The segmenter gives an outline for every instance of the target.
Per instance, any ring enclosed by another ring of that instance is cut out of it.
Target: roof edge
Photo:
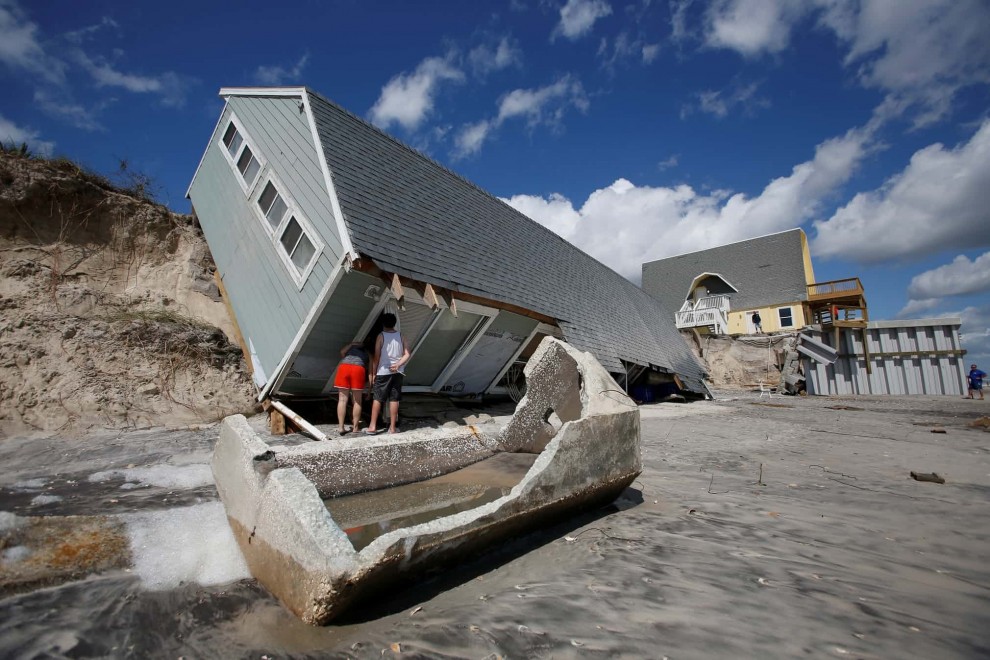
[[[804,235],[807,240],[807,235],[801,227],[796,227],[790,229],[774,232],[737,241],[714,246],[713,247],[690,251],[677,254],[642,263],[642,269],[648,265],[675,258],[726,247],[728,247],[742,243],[753,241],[791,232],[797,231]]]
[[[303,86],[287,87],[224,87],[220,88],[218,95],[225,98],[229,96],[274,96],[287,97],[302,96],[307,93],[307,88]]]

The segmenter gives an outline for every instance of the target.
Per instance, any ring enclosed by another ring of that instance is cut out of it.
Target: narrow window
[[[280,239],[282,246],[293,264],[298,268],[300,272],[304,271],[315,253],[315,247],[294,216],[290,218]]]
[[[779,308],[778,312],[780,323],[780,327],[793,327],[794,324],[792,310],[789,306],[784,308]]]
[[[236,156],[238,150],[242,143],[243,139],[237,130],[235,125],[232,121],[228,126],[223,138],[223,142],[227,148],[232,157]]]
[[[237,162],[237,167],[245,181],[249,186],[254,180],[257,174],[260,169],[260,165],[248,146],[245,146]]]
[[[277,230],[287,210],[287,206],[273,184],[270,180],[266,185],[258,200],[258,204],[262,212],[265,216],[272,230]]]

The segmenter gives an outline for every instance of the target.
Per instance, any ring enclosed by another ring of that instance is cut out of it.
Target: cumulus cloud
[[[48,55],[42,45],[37,25],[29,20],[17,3],[12,0],[0,0],[0,63],[12,69],[23,71],[36,75],[50,82],[64,83],[65,64]]]
[[[764,0],[719,0],[711,5],[705,17],[705,43],[711,47],[732,49],[747,57],[780,52],[788,46],[794,21],[799,18],[807,4],[802,2],[776,2]]]
[[[673,154],[665,159],[657,163],[658,170],[663,171],[673,168],[677,166],[679,162],[679,154]]]
[[[11,145],[18,146],[22,144],[27,144],[29,148],[33,151],[47,156],[52,154],[55,144],[54,142],[39,139],[40,135],[38,131],[25,127],[20,127],[13,122],[0,115],[0,143],[7,145]]]
[[[369,112],[371,121],[378,126],[387,129],[393,124],[397,124],[408,130],[416,129],[433,110],[436,95],[441,84],[445,82],[459,82],[464,80],[464,73],[452,64],[451,58],[430,57],[425,59],[410,73],[402,73],[395,76],[383,86],[380,96]]]
[[[493,72],[505,69],[511,66],[520,66],[522,62],[522,51],[510,37],[504,36],[495,43],[482,43],[468,52],[468,60],[476,76],[483,77]]]
[[[452,155],[456,158],[461,158],[478,152],[488,137],[508,120],[522,118],[530,129],[543,125],[559,131],[564,116],[569,109],[575,108],[583,112],[587,110],[589,102],[581,82],[573,76],[565,75],[554,82],[543,87],[512,90],[501,97],[498,103],[498,110],[495,117],[464,125],[458,132],[455,142],[455,149]]]
[[[746,57],[780,53],[789,45],[794,28],[800,21],[814,17],[819,27],[831,32],[845,49],[844,63],[854,70],[861,84],[884,91],[889,96],[882,108],[894,114],[913,107],[915,125],[923,125],[941,118],[951,108],[953,97],[966,85],[990,83],[990,41],[985,34],[985,26],[990,24],[990,4],[982,0],[915,0],[911,2],[890,2],[886,0],[806,0],[790,2],[771,2],[763,0],[717,0],[705,14],[704,42],[709,47],[731,49]],[[675,32],[686,33],[684,4],[675,7],[674,22]]]
[[[842,257],[868,263],[898,258],[910,258],[943,250],[990,246],[990,222],[986,213],[990,205],[990,120],[986,120],[966,144],[949,149],[940,144],[933,144],[915,153],[906,168],[875,191],[857,194],[850,202],[836,211],[828,220],[815,222],[815,254],[827,257]]]
[[[937,298],[929,298],[931,299],[910,300],[900,311],[896,317],[903,319],[910,318],[924,314],[937,307],[942,303],[941,299]]]
[[[794,167],[791,174],[772,180],[757,197],[718,191],[703,195],[686,184],[673,187],[637,186],[625,179],[619,179],[610,186],[594,191],[578,209],[569,199],[558,194],[546,196],[516,195],[505,201],[633,281],[639,281],[642,263],[672,255],[716,246],[798,226],[820,209],[822,202],[846,181],[872,147],[872,134],[866,129],[855,129],[818,145],[813,158]]]
[[[985,25],[990,24],[990,5],[983,0],[918,0],[906,3],[891,3],[880,0],[868,0],[861,3],[850,0],[816,0],[826,8],[821,17],[821,24],[831,28],[848,49],[845,64],[858,67],[858,75],[864,85],[888,91],[894,99],[921,107],[915,122],[920,125],[936,120],[947,112],[957,91],[968,84],[990,82],[990,41],[986,37]]]
[[[961,319],[960,338],[962,347],[968,351],[967,362],[972,363],[982,363],[985,371],[990,358],[990,304],[981,306],[969,306],[960,311],[947,313],[946,316],[957,316]]]
[[[682,119],[695,112],[702,112],[723,120],[733,109],[740,108],[744,114],[751,115],[760,109],[764,109],[770,106],[770,100],[758,95],[759,83],[755,82],[746,85],[735,84],[724,90],[707,90],[697,93],[694,102],[683,105],[680,115]]]
[[[552,41],[558,34],[572,41],[576,40],[588,34],[592,29],[596,21],[611,14],[612,10],[611,6],[603,0],[569,0],[560,10],[560,19],[551,36]]]
[[[309,53],[304,53],[298,61],[293,65],[289,67],[285,67],[278,65],[273,65],[269,66],[263,65],[258,66],[254,73],[254,77],[257,82],[262,85],[277,86],[284,85],[288,83],[300,83],[303,71],[309,60]]]
[[[908,288],[908,294],[913,299],[920,299],[969,294],[990,291],[990,252],[986,252],[972,260],[964,255],[957,256],[952,262],[920,274],[913,278]]]

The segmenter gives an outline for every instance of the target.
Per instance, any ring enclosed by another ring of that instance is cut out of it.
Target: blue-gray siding
[[[196,178],[190,189],[190,197],[225,285],[242,333],[253,344],[266,375],[270,377],[288,348],[338,261],[341,253],[340,242],[306,115],[298,111],[300,99],[235,97],[230,99],[222,117],[218,133],[208,147]],[[278,254],[276,244],[252,206],[270,171],[274,172],[285,189],[281,193],[293,202],[305,216],[324,248],[301,291]],[[217,143],[233,112],[266,165],[247,196],[239,183],[238,176]]]

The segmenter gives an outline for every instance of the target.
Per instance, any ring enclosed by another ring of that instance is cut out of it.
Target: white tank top
[[[403,341],[400,332],[396,331],[382,331],[382,345],[379,365],[376,375],[387,375],[391,373],[390,366],[401,359],[404,353]],[[398,373],[404,373],[404,365],[398,369]]]

